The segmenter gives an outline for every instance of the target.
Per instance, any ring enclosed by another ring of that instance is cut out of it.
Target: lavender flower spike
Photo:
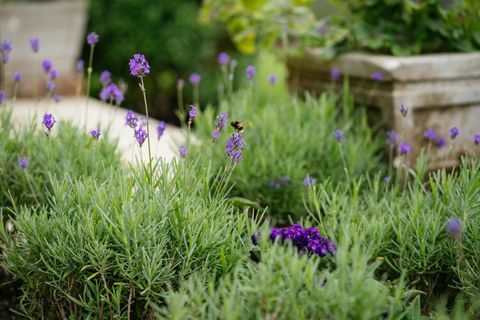
[[[15,72],[15,73],[12,78],[12,80],[16,83],[22,82],[21,81],[23,78],[23,74],[19,72]]]
[[[4,91],[2,90],[0,90],[0,105],[4,104],[6,101],[6,96]]]
[[[80,60],[77,60],[76,66],[76,70],[77,74],[83,75],[84,71],[84,61],[82,59],[78,59]]]
[[[100,139],[101,133],[101,129],[99,128],[96,130],[92,130],[91,133],[92,138],[98,141]]]
[[[230,158],[233,162],[237,164],[240,163],[243,158],[243,150],[246,146],[246,144],[241,134],[239,133],[233,133],[228,140],[226,145],[225,152]]]
[[[230,59],[229,55],[227,53],[223,52],[221,52],[218,56],[218,60],[219,64],[223,66],[223,65],[227,65]]]
[[[91,32],[93,33],[88,34],[87,39],[87,43],[91,46],[93,46],[97,44],[100,38],[96,32]]]
[[[135,129],[139,120],[138,115],[134,112],[130,110],[129,110],[126,115],[125,119],[126,125],[130,126],[131,128]]]
[[[400,105],[400,112],[403,117],[406,117],[408,113],[408,107],[404,107],[406,106],[402,103]]]
[[[165,121],[160,121],[157,126],[157,134],[158,140],[162,137],[167,127],[167,125]]]
[[[28,161],[27,158],[23,157],[21,157],[18,161],[18,163],[19,167],[23,170],[27,169],[28,165]]]
[[[379,71],[377,71],[372,74],[372,79],[377,82],[383,82],[384,80],[383,74]]]
[[[430,140],[434,140],[437,136],[437,134],[435,130],[431,128],[427,129],[424,133],[424,135],[425,139]]]
[[[217,118],[217,120],[215,124],[215,129],[212,134],[212,142],[215,142],[219,135],[223,130],[226,126],[226,119],[228,116],[228,114],[226,112],[222,112]]]
[[[9,61],[9,55],[11,52],[13,48],[12,46],[12,42],[8,40],[3,40],[5,41],[0,42],[0,54],[2,57],[2,63],[5,64]]]
[[[112,82],[111,74],[108,70],[104,70],[101,74],[100,77],[100,81],[104,87],[108,85]]]
[[[336,69],[332,69],[330,73],[330,77],[334,80],[336,80],[340,79],[340,78],[342,74],[340,70],[335,68]]]
[[[275,85],[277,81],[277,76],[275,74],[271,74],[268,79],[268,80],[271,85]]]
[[[143,54],[134,54],[133,58],[129,60],[131,61],[129,63],[130,71],[132,76],[141,77],[143,77],[150,73],[150,67],[148,63],[148,62]]]
[[[52,62],[50,60],[46,59],[42,61],[42,67],[43,71],[47,74],[51,71],[52,67]]]
[[[143,144],[148,137],[148,134],[146,130],[145,131],[141,125],[135,130],[135,137],[138,143],[141,148]]]
[[[201,80],[201,76],[197,73],[193,73],[189,76],[189,80],[192,85],[197,85]]]
[[[459,134],[460,133],[458,128],[456,127],[452,127],[449,131],[450,136],[453,141]]]
[[[33,53],[38,53],[40,45],[40,43],[39,39],[35,37],[32,37],[29,39],[30,47]]]
[[[53,115],[49,113],[44,114],[44,115],[42,123],[49,132],[53,127],[57,121],[55,119]]]
[[[411,152],[411,146],[407,143],[409,142],[404,141],[399,145],[398,150],[401,155],[405,155]]]
[[[479,145],[480,143],[480,134],[475,134],[473,139],[474,141],[474,143],[475,145]]]
[[[386,142],[387,146],[394,148],[398,143],[398,133],[394,130],[389,130],[391,131],[387,131],[387,135]]]
[[[458,241],[461,240],[462,236],[462,226],[460,220],[457,218],[452,218],[448,220],[445,227],[447,232],[456,240]]]
[[[309,188],[313,187],[316,183],[316,179],[310,176],[307,176],[304,180],[303,182],[305,186],[305,187]]]
[[[191,105],[190,108],[188,115],[189,115],[189,123],[190,123],[196,118],[197,114],[197,108],[193,105]]]
[[[333,135],[338,142],[339,143],[341,144],[345,142],[345,138],[343,134],[340,130],[337,130],[333,132]]]
[[[185,145],[181,145],[179,149],[179,153],[182,158],[185,158],[187,154],[187,149]]]
[[[113,83],[110,83],[100,91],[100,99],[105,102],[109,101],[113,101],[116,105],[120,105],[123,100],[124,100],[124,96],[123,92],[119,89],[117,85]]]
[[[250,65],[248,67],[247,65],[246,74],[248,79],[251,80],[255,77],[255,75],[256,71],[254,66]]]

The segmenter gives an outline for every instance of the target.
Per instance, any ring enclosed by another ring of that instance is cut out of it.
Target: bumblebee
[[[239,133],[242,133],[244,130],[243,121],[236,121],[236,120],[231,122],[231,126]]]

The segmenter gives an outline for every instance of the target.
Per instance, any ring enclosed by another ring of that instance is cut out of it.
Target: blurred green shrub
[[[223,29],[213,25],[207,26],[199,24],[198,15],[200,0],[155,1],[147,0],[118,0],[114,1],[90,0],[90,17],[88,30],[95,31],[101,36],[100,41],[95,51],[94,68],[97,79],[100,72],[106,69],[112,72],[114,79],[123,78],[129,84],[129,92],[123,105],[129,108],[142,112],[143,104],[137,81],[130,76],[128,66],[129,58],[135,53],[144,53],[152,69],[152,73],[145,79],[152,116],[172,120],[173,110],[176,105],[176,82],[179,77],[184,79],[187,92],[185,103],[191,103],[191,88],[188,82],[188,75],[193,72],[199,72],[202,77],[201,87],[201,101],[215,101],[217,95],[216,80],[218,73],[217,53],[229,47],[229,41]],[[93,83],[96,87],[93,94],[97,96],[100,89],[100,83],[96,78]],[[84,52],[84,58],[87,62],[88,53],[87,47]]]
[[[74,179],[85,176],[89,176],[98,181],[103,181],[106,177],[105,170],[111,168],[120,171],[120,159],[117,149],[116,142],[111,142],[106,139],[102,139],[96,144],[90,135],[75,127],[67,122],[60,122],[55,126],[53,136],[48,140],[44,134],[44,128],[40,127],[41,117],[37,117],[29,125],[19,128],[12,126],[11,113],[4,109],[0,113],[0,179],[2,183],[0,190],[0,208],[10,208],[14,206],[31,205],[45,205],[49,203],[49,197],[52,190],[52,181],[61,180],[67,175]],[[18,160],[23,157],[27,158],[28,167],[25,171],[19,167]]]

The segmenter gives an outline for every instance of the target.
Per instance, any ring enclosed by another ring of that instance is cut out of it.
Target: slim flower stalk
[[[90,93],[91,85],[91,81],[93,69],[93,59],[95,46],[98,41],[99,41],[99,37],[94,31],[87,36],[87,42],[90,46],[89,62],[87,70],[87,82],[86,95],[85,116],[85,131],[87,127],[88,115],[88,109]]]
[[[146,91],[144,83],[143,76],[141,76],[140,79],[140,88],[142,92],[144,103],[146,115],[146,119],[147,133],[149,137],[150,135],[149,116],[147,99],[146,96]],[[152,169],[152,164],[151,145],[150,140],[148,137],[147,143],[149,158],[150,175],[151,174],[153,174]]]

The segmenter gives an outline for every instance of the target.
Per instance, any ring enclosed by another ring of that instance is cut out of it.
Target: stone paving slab
[[[111,106],[95,99],[89,99],[88,112],[86,128],[89,132],[99,127],[104,131],[109,128],[108,139],[118,139],[118,145],[122,160],[126,164],[140,158],[147,162],[148,157],[147,143],[140,149],[134,138],[133,129],[125,125],[125,117],[127,109]],[[13,110],[12,119],[15,125],[20,125],[29,123],[34,116],[41,123],[43,114],[46,112],[52,113],[57,121],[68,121],[81,128],[85,128],[85,115],[86,97],[71,97],[64,99],[58,103],[42,101],[37,103],[32,99],[21,99],[13,103]],[[178,147],[184,140],[184,135],[182,129],[169,124],[162,138],[159,141],[156,136],[156,127],[159,121],[154,119],[150,119],[150,129],[152,136],[151,142],[152,156],[156,158],[161,158],[170,161],[178,155]]]

